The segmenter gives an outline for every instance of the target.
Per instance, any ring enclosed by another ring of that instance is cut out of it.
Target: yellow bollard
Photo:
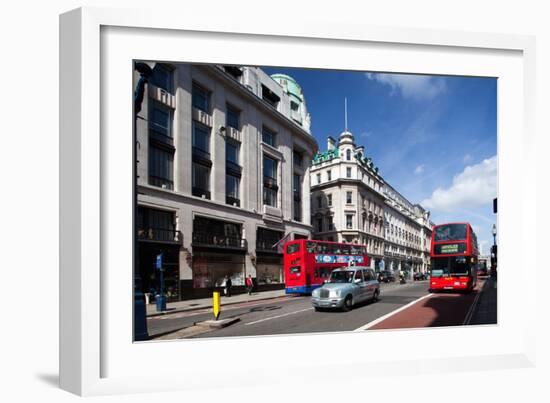
[[[213,292],[213,312],[216,320],[217,320],[221,312],[220,295],[220,293],[218,292]]]

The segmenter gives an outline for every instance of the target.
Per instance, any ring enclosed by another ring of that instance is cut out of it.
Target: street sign
[[[213,292],[213,312],[216,320],[217,320],[221,312],[220,295],[220,293],[218,292]]]

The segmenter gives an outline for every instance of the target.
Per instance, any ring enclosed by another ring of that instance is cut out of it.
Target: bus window
[[[294,243],[288,245],[286,250],[287,254],[290,254],[298,252],[300,248],[300,244],[298,243]]]
[[[313,253],[315,252],[316,244],[317,243],[311,242],[307,242],[306,245],[306,249],[308,253]]]
[[[289,271],[292,274],[300,274],[301,270],[302,269],[298,266],[293,266],[295,267],[291,267]]]
[[[346,254],[350,254],[350,246],[348,245],[342,245],[341,250],[341,252],[339,253]]]
[[[314,271],[314,276],[315,278],[319,278],[319,269],[315,268]]]

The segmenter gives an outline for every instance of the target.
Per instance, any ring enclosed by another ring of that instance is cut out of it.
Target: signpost
[[[221,312],[220,295],[220,293],[216,291],[214,292],[213,293],[213,312],[216,320],[218,320],[218,318]]]
[[[161,253],[156,256],[156,268],[159,273],[159,292],[156,296],[156,308],[157,312],[161,312],[166,311],[166,299],[164,295],[164,279],[163,272],[164,274],[163,263],[163,254]]]

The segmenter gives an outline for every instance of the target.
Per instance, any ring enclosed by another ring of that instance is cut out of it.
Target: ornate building
[[[337,143],[332,137],[328,136],[327,151],[316,153],[310,170],[311,180],[311,221],[314,233],[314,239],[367,245],[367,252],[372,256],[371,266],[377,270],[381,268],[380,261],[384,262],[383,268],[390,270],[405,270],[412,276],[414,272],[427,272],[430,260],[429,251],[432,224],[429,219],[430,213],[418,205],[413,205],[384,180],[371,158],[366,155],[364,146],[356,146],[353,134],[346,130],[339,136]]]

